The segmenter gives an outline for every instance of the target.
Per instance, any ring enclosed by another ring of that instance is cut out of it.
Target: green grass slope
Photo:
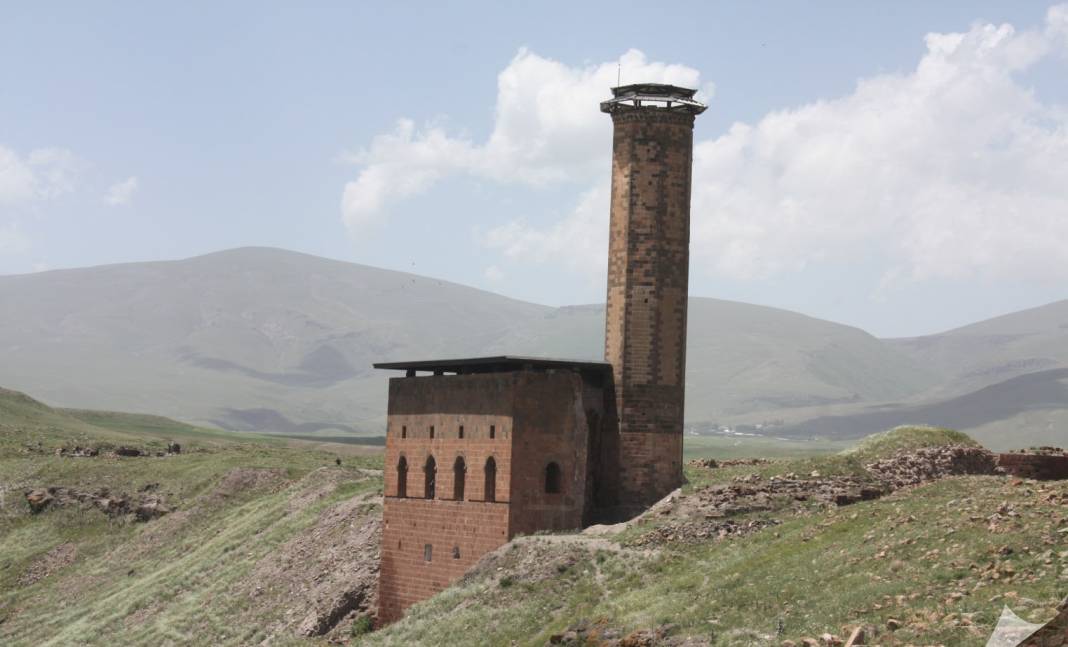
[[[264,570],[273,572],[278,551],[295,542],[307,541],[310,554],[289,576],[304,583],[311,572],[323,569],[319,556],[344,543],[324,530],[377,522],[378,511],[359,502],[380,490],[379,457],[339,445],[330,451],[289,441],[201,429],[163,418],[107,412],[54,410],[18,392],[0,392],[0,645],[68,645],[253,644],[270,637],[275,645],[300,642],[286,613],[313,604],[275,578],[255,575]],[[175,511],[148,523],[120,522],[93,508],[61,507],[30,515],[22,495],[23,489],[49,486],[131,493],[150,487]],[[171,439],[183,444],[182,454],[160,458],[75,458],[55,456],[55,448],[80,445],[161,448]],[[342,524],[324,525],[324,515],[337,514],[343,509]]]
[[[515,541],[487,560],[461,584],[412,609],[407,618],[367,639],[365,645],[545,645],[552,636],[584,622],[626,632],[669,624],[673,635],[694,637],[716,645],[774,645],[829,633],[843,636],[850,627],[870,625],[880,628],[879,644],[984,645],[1005,603],[1031,621],[1047,621],[1068,590],[1068,483],[1022,484],[1003,477],[956,477],[897,492],[878,500],[787,517],[782,524],[739,538],[663,546],[656,550],[635,550],[620,544],[643,532],[640,526],[608,539],[585,536],[536,536]],[[925,428],[897,430],[866,442],[855,451],[746,468],[688,471],[692,488],[728,482],[758,470],[766,476],[786,473],[863,474],[863,463],[910,447],[970,442],[955,432]],[[742,521],[768,516],[766,511],[742,515]]]

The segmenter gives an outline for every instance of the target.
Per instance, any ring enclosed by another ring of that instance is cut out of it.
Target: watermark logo
[[[1058,608],[1059,614],[1046,624],[1036,624],[1025,621],[1014,613],[1008,607],[1004,607],[998,623],[990,640],[986,643],[986,647],[1047,647],[1047,645],[1062,645],[1068,635],[1068,598]]]

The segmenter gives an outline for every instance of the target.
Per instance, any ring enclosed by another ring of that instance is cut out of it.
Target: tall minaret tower
[[[619,430],[619,504],[625,508],[637,508],[657,501],[681,484],[682,476],[691,178],[694,119],[707,108],[694,99],[695,90],[660,84],[639,84],[613,88],[613,98],[600,104],[602,111],[611,115],[614,123],[605,350],[605,359],[612,364]]]

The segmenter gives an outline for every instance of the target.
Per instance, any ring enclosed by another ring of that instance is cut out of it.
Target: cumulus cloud
[[[36,200],[50,199],[72,190],[77,164],[76,159],[70,151],[62,148],[46,148],[36,149],[24,156],[11,149],[0,145],[0,205],[18,205],[27,204]]]
[[[523,49],[499,75],[494,127],[486,142],[477,143],[464,136],[446,132],[441,126],[430,124],[420,128],[412,120],[401,119],[393,131],[374,138],[367,149],[346,155],[346,159],[363,167],[356,179],[346,184],[341,201],[342,214],[349,231],[356,232],[379,219],[394,201],[423,192],[446,176],[462,174],[500,182],[536,186],[568,182],[586,182],[604,171],[610,121],[593,109],[615,83],[619,66],[629,79],[699,87],[699,72],[686,66],[648,61],[642,51],[630,50],[617,61],[573,68]]]
[[[692,254],[696,273],[752,281],[826,263],[880,262],[884,276],[878,291],[901,281],[983,276],[1016,279],[1048,278],[1068,273],[1068,107],[1042,101],[1021,77],[1041,62],[1068,67],[1068,4],[1051,7],[1041,28],[1021,31],[1010,25],[977,24],[960,33],[929,33],[924,54],[911,71],[863,78],[848,95],[775,111],[751,123],[736,123],[720,136],[694,143]],[[493,133],[482,143],[404,121],[355,157],[365,167],[344,191],[344,221],[354,230],[376,220],[395,200],[424,191],[443,178],[460,173],[534,188],[551,183],[572,182],[580,196],[572,212],[550,225],[515,220],[479,233],[478,242],[514,262],[567,264],[577,272],[604,274],[608,213],[608,120],[593,107],[615,81],[616,61],[573,68],[522,50],[500,75]],[[630,51],[622,59],[627,78],[699,87],[699,72],[687,66],[648,62],[640,52]]]
[[[138,179],[134,175],[122,181],[114,184],[108,189],[104,199],[107,204],[113,206],[123,206],[128,205],[131,201],[138,188]]]
[[[539,263],[551,262],[564,265],[586,276],[597,277],[602,275],[607,265],[607,259],[610,185],[606,178],[580,196],[578,203],[569,216],[545,229],[540,229],[522,220],[515,220],[493,228],[480,237],[480,242],[486,247],[499,250],[509,259]]]
[[[1050,11],[1046,30],[1019,32],[1009,25],[978,25],[963,33],[927,35],[927,51],[912,73],[865,78],[850,95],[769,114],[755,124],[736,124],[720,138],[698,143],[695,148],[693,244],[705,269],[734,278],[759,278],[826,261],[850,261],[876,255],[891,259],[885,281],[968,277],[979,273],[1016,277],[1047,276],[1052,269],[1068,270],[1068,195],[1062,182],[1068,171],[1068,115],[1062,107],[1045,105],[1016,76],[1059,49],[1056,37],[1063,25],[1064,7]]]

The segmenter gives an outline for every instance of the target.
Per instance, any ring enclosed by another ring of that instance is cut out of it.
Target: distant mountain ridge
[[[601,358],[604,314],[603,305],[552,307],[523,302],[455,283],[277,249],[240,248],[182,260],[126,264],[0,277],[0,385],[30,392],[54,405],[148,412],[230,429],[287,432],[381,434],[388,373],[371,369],[371,362],[503,354]],[[1018,375],[1068,366],[1068,301],[929,337],[881,341],[859,329],[769,307],[696,297],[690,299],[687,375],[687,424],[780,419],[791,425],[820,417],[847,415],[897,403],[907,406],[954,398]]]

